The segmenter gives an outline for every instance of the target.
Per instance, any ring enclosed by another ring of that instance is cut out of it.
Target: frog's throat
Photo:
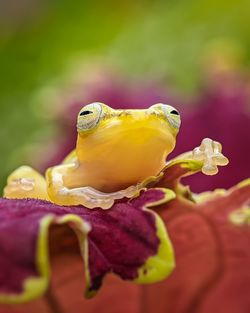
[[[140,122],[131,125],[125,123],[121,125],[116,125],[108,129],[98,129],[90,134],[83,136],[79,135],[77,141],[76,154],[79,161],[79,168],[84,178],[84,186],[90,186],[103,192],[113,192],[128,188],[129,186],[138,184],[146,178],[153,175],[157,175],[164,166],[166,158],[173,149],[175,145],[175,135],[169,130],[167,125],[154,121],[154,123],[144,123]],[[73,181],[73,186],[78,187]]]

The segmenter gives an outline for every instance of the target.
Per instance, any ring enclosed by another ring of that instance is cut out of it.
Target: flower
[[[240,209],[245,208],[250,203],[250,181],[246,181],[227,191],[219,191],[197,195],[193,195],[188,188],[179,183],[182,177],[193,174],[201,170],[203,162],[187,159],[179,159],[169,163],[157,177],[150,177],[147,182],[147,188],[135,198],[116,201],[113,207],[106,211],[98,209],[89,210],[81,206],[68,207],[60,206],[45,201],[30,199],[0,199],[0,241],[1,261],[0,300],[6,302],[17,302],[26,301],[43,294],[48,287],[50,274],[48,256],[48,230],[51,229],[53,255],[70,255],[75,253],[74,249],[75,237],[65,226],[68,225],[76,232],[85,264],[87,295],[91,296],[98,290],[105,275],[111,272],[118,274],[121,278],[143,283],[155,281],[167,276],[173,270],[172,275],[166,280],[150,287],[144,287],[144,303],[150,311],[161,313],[167,308],[174,312],[185,312],[194,308],[195,303],[201,303],[208,294],[211,300],[203,305],[222,307],[229,301],[231,307],[240,307],[242,312],[248,312],[250,306],[244,292],[233,294],[234,285],[245,286],[249,284],[249,278],[244,270],[237,271],[234,265],[241,266],[248,266],[249,258],[247,251],[249,234],[247,214],[245,227],[241,212],[241,226],[239,226],[237,215]],[[83,301],[77,303],[77,308],[90,312],[88,308],[98,307],[98,312],[115,312],[123,303],[125,312],[128,307],[128,300],[132,312],[138,312],[138,289],[131,285],[122,287],[116,280],[108,279],[109,296],[102,294],[93,301],[93,306]],[[131,298],[122,297],[118,294],[119,304],[113,299],[114,305],[104,302],[105,296],[110,300],[115,293],[124,291],[130,294]],[[67,294],[62,291],[60,299],[65,306],[74,295],[75,290],[68,290]],[[75,270],[70,268],[72,258],[63,264],[59,262],[56,263],[60,270],[71,272]],[[161,221],[159,214],[164,220],[172,242],[174,251]],[[60,288],[67,287],[70,278],[61,281]],[[76,306],[71,303],[66,312],[74,312]],[[219,275],[226,270],[227,276],[222,280]],[[177,266],[173,271],[175,253]],[[230,266],[225,267],[225,259]],[[222,289],[218,282],[222,282]],[[123,313],[123,307],[119,310]]]

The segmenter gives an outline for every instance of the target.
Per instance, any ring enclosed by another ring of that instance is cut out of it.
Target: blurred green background
[[[71,68],[79,64],[91,66],[97,63],[112,69],[129,79],[143,80],[148,77],[171,83],[180,93],[189,95],[197,91],[201,82],[202,60],[209,45],[217,40],[233,42],[239,51],[242,51],[241,62],[248,69],[250,56],[250,4],[249,0],[230,1],[226,0],[152,1],[79,1],[11,0],[0,0],[0,139],[1,145],[0,166],[1,188],[4,183],[7,174],[19,165],[36,159],[35,147],[46,143],[53,135],[56,127],[49,115],[53,111],[53,102],[48,96],[46,109],[46,99],[41,100],[39,96],[46,86],[57,85],[66,80]]]

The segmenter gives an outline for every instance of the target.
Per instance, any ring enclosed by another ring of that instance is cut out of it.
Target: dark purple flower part
[[[15,303],[28,301],[43,294],[48,287],[50,273],[48,255],[48,231],[54,225],[67,224],[72,228],[78,237],[81,253],[85,263],[86,289],[87,296],[91,296],[100,288],[104,276],[111,271],[126,280],[132,280],[139,283],[148,283],[162,279],[170,273],[174,266],[174,259],[172,247],[165,230],[163,223],[157,214],[146,208],[165,203],[176,196],[172,191],[165,189],[149,189],[132,200],[124,199],[116,202],[110,210],[104,210],[96,208],[91,210],[81,206],[66,207],[55,205],[49,202],[33,199],[0,199],[0,302]]]

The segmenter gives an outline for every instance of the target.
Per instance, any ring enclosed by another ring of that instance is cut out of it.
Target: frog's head
[[[156,175],[164,165],[167,156],[174,148],[178,131],[181,123],[178,111],[173,107],[169,105],[159,103],[152,106],[147,109],[137,110],[115,110],[104,104],[97,102],[85,106],[81,109],[78,115],[77,122],[78,140],[76,149],[79,160],[88,164],[96,164],[93,166],[105,168],[108,172],[113,171],[131,178],[131,182],[136,182],[145,176]]]

